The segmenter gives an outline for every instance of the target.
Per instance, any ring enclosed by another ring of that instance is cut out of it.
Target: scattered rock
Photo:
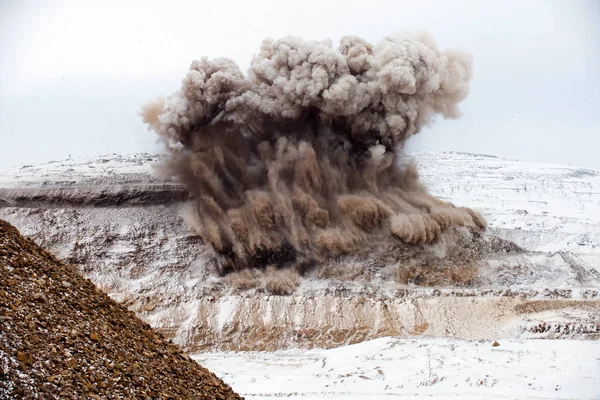
[[[18,351],[17,355],[17,359],[22,362],[26,362],[27,358],[25,354],[23,352],[19,351]]]

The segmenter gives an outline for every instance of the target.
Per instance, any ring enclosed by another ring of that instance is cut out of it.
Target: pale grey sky
[[[412,1],[338,1],[306,0],[293,2],[277,1],[32,1],[0,0],[0,167],[83,156],[159,150],[154,134],[146,130],[137,114],[141,104],[158,95],[167,95],[178,89],[191,60],[202,56],[234,58],[244,70],[264,38],[296,35],[312,39],[337,39],[346,34],[358,35],[374,42],[395,31],[425,29],[435,36],[441,48],[459,48],[473,53],[475,66],[471,94],[462,105],[463,118],[453,121],[438,120],[429,128],[410,140],[409,150],[477,152],[515,159],[577,165],[600,170],[600,1]]]

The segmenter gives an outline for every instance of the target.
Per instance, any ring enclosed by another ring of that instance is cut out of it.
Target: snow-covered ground
[[[358,344],[327,350],[196,354],[194,359],[221,377],[239,393],[249,399],[269,399],[281,397],[296,399],[383,399],[392,397],[445,399],[449,398],[480,399],[600,399],[600,341],[544,340],[499,340],[499,346],[493,346],[493,341],[468,341],[455,339],[429,338],[408,339],[382,338]]]
[[[476,209],[489,220],[489,232],[512,241],[531,251],[551,252],[566,251],[582,254],[584,261],[600,265],[600,171],[569,166],[508,160],[489,156],[464,153],[417,153],[413,158],[417,163],[422,180],[436,196],[459,205]]]
[[[152,163],[157,160],[157,156],[144,153],[121,155],[114,154],[91,158],[75,158],[67,160],[46,162],[41,164],[18,166],[0,169],[0,188],[8,189],[15,188],[40,187],[62,185],[73,185],[81,182],[102,180],[105,184],[113,178],[126,177],[130,179],[143,176],[146,181],[153,175]]]

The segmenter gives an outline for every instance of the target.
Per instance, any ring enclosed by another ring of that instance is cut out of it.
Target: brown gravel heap
[[[16,228],[0,219],[0,398],[65,399],[119,399],[142,398],[165,399],[241,399],[231,388],[209,371],[192,360],[174,345],[169,343],[132,313],[109,298],[71,267],[63,264],[28,238],[22,237]]]

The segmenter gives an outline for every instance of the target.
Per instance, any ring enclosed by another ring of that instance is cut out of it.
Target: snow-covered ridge
[[[87,158],[75,158],[67,160],[55,161],[32,165],[24,165],[0,169],[0,189],[33,187],[40,188],[59,185],[74,185],[86,182],[134,182],[142,180],[160,181],[155,177],[152,165],[158,160],[158,156],[145,153],[124,155],[112,154],[103,156]]]
[[[414,156],[422,178],[432,193],[443,199],[478,210],[488,219],[490,232],[514,242],[529,250],[549,252],[562,251],[572,251],[578,253],[600,253],[600,192],[600,171],[589,169],[541,163],[505,160],[493,157],[460,153],[420,153]]]
[[[131,205],[135,206],[180,203],[186,199],[188,194],[184,187],[172,179],[160,178],[154,168],[159,158],[148,154],[133,154],[131,155],[115,155],[50,162],[38,165],[26,165],[0,171],[0,204],[15,206],[44,208],[61,206],[68,207],[94,207]]]

